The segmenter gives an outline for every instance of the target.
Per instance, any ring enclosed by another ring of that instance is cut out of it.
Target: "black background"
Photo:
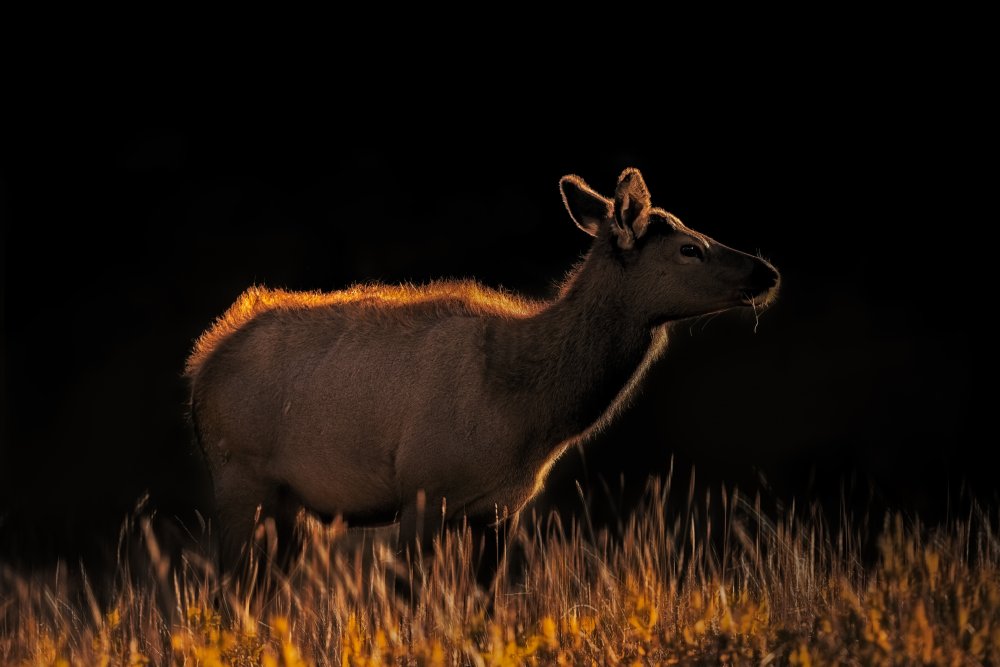
[[[580,453],[572,452],[557,466],[542,504],[576,508],[574,478],[597,490],[600,477],[639,491],[647,475],[667,470],[671,456],[685,481],[693,464],[706,485],[731,484],[781,500],[819,501],[834,512],[844,487],[856,512],[899,509],[936,522],[963,493],[996,503],[995,445],[978,434],[985,421],[973,383],[986,360],[985,321],[993,306],[991,249],[978,240],[989,214],[971,202],[984,185],[967,159],[980,153],[978,132],[967,122],[963,83],[885,62],[873,69],[818,66],[775,73],[748,71],[717,86],[712,97],[641,96],[635,88],[582,89],[551,102],[510,90],[441,102],[438,89],[335,116],[305,100],[249,104],[207,112],[193,94],[184,113],[156,117],[128,105],[96,113],[62,108],[8,127],[2,178],[3,445],[0,454],[0,552],[12,556],[73,555],[102,549],[139,496],[147,491],[161,514],[191,521],[192,509],[207,507],[207,480],[184,424],[183,363],[194,339],[250,284],[331,291],[358,281],[398,282],[462,276],[544,298],[586,249],[589,240],[565,215],[556,184],[564,173],[579,173],[601,192],[610,193],[622,167],[640,167],[656,202],[722,243],[769,257],[784,275],[781,299],[756,325],[750,312],[676,325],[670,348],[630,410]],[[340,104],[358,99],[332,88]]]

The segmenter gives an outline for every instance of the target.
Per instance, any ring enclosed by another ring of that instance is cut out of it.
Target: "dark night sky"
[[[941,517],[947,495],[966,481],[979,497],[996,502],[995,448],[972,434],[982,421],[971,383],[983,356],[988,263],[974,235],[985,214],[968,203],[979,185],[961,165],[977,139],[944,101],[933,104],[913,80],[888,85],[876,76],[867,81],[797,80],[793,94],[746,96],[751,87],[735,88],[704,108],[662,103],[636,114],[569,121],[526,104],[468,101],[430,123],[383,114],[336,121],[302,109],[148,120],[128,108],[93,119],[44,117],[8,136],[0,184],[3,262],[3,431],[0,458],[0,534],[8,551],[66,551],[115,531],[121,518],[146,489],[163,513],[184,517],[206,502],[205,479],[185,432],[181,370],[192,340],[250,283],[298,289],[336,289],[357,281],[466,277],[544,297],[586,249],[588,240],[565,215],[556,185],[561,174],[575,172],[607,194],[624,166],[640,167],[656,202],[725,244],[767,255],[783,273],[784,293],[758,326],[746,312],[675,327],[671,347],[631,410],[586,450],[586,466],[572,453],[556,469],[546,503],[573,489],[573,477],[625,479],[634,488],[676,456],[684,480],[692,463],[701,479],[758,489],[763,475],[773,497],[835,504],[842,483],[874,494],[875,504]],[[773,81],[767,91],[783,90],[787,81]]]

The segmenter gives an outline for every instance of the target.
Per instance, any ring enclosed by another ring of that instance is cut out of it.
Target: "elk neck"
[[[596,246],[563,286],[560,296],[533,316],[525,318],[494,320],[485,330],[484,351],[490,376],[497,382],[500,397],[522,416],[536,442],[561,443],[581,435],[612,414],[636,387],[650,364],[666,346],[665,326],[651,327],[628,302],[625,271],[613,254],[613,249]]]

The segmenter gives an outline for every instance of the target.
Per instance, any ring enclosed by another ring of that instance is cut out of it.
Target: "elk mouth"
[[[740,300],[744,306],[751,306],[755,308],[759,308],[770,305],[775,299],[777,292],[777,283],[766,287],[750,288],[746,288],[740,291]]]

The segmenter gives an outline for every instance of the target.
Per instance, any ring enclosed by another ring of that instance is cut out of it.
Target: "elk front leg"
[[[424,560],[433,558],[434,539],[440,532],[442,524],[441,517],[442,498],[434,498],[429,504],[425,492],[419,491],[412,503],[406,506],[400,514],[399,533],[397,544],[397,561],[396,586],[397,592],[405,593],[412,597],[419,588],[425,575]]]
[[[515,571],[521,567],[521,560],[517,555],[517,532],[519,515],[515,513],[492,517],[488,520],[481,520],[470,521],[475,552],[476,577],[479,584],[484,590],[497,592],[505,578],[505,574],[513,576],[515,580],[519,579],[519,573]]]

